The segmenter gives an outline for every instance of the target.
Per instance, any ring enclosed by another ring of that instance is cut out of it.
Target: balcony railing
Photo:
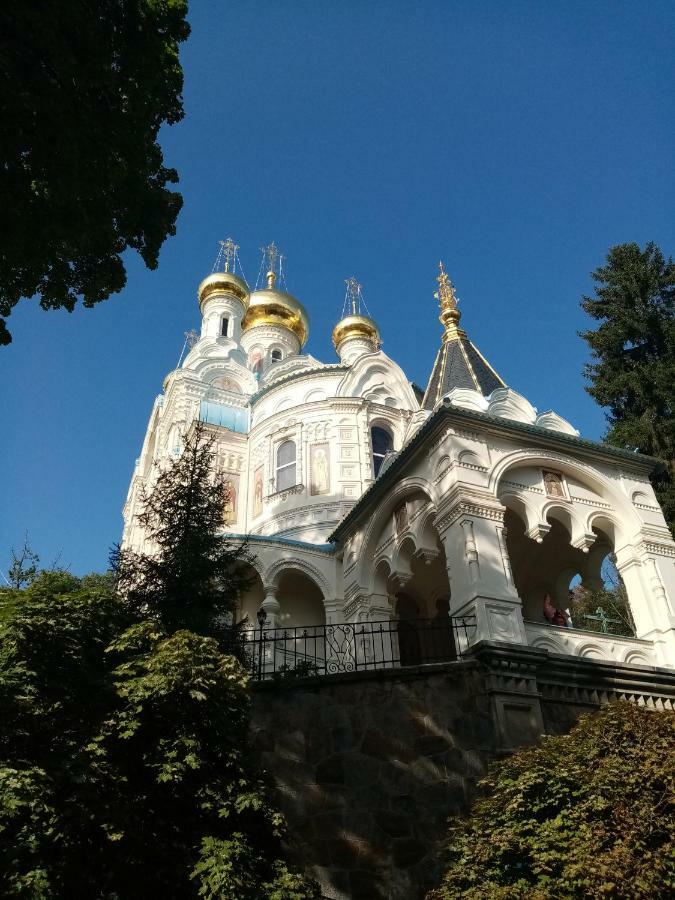
[[[475,626],[475,617],[439,617],[432,619],[389,620],[310,626],[245,630],[242,635],[244,657],[251,676],[256,680],[292,678],[413,666],[451,661],[461,657],[469,646]]]

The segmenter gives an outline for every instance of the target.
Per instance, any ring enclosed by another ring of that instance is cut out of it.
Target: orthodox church
[[[178,367],[167,375],[153,407],[124,508],[123,545],[140,548],[145,538],[137,521],[141,487],[150,485],[162,460],[181,452],[181,441],[194,420],[205,422],[216,438],[215,464],[229,483],[223,530],[246,537],[254,554],[254,584],[242,600],[240,614],[266,628],[303,629],[382,621],[429,621],[441,615],[472,624],[463,639],[468,644],[483,641],[635,666],[675,668],[675,546],[648,479],[655,460],[586,439],[555,411],[540,412],[495,371],[463,329],[454,287],[441,264],[437,289],[442,334],[425,390],[417,387],[382,349],[379,325],[367,314],[358,282],[349,278],[344,313],[332,331],[336,359],[323,363],[303,351],[309,335],[309,317],[303,304],[285,289],[281,256],[273,244],[264,250],[264,286],[252,290],[242,276],[234,241],[223,241],[216,268],[197,288],[201,328]],[[590,631],[567,615],[556,621],[546,609],[566,610],[570,584],[601,588],[603,560],[611,553],[627,592],[635,628],[633,637]]]

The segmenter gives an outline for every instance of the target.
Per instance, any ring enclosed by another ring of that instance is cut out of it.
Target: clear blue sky
[[[307,351],[328,362],[335,358],[330,336],[344,298],[344,278],[356,274],[370,310],[381,326],[385,349],[418,384],[425,385],[441,337],[434,292],[437,260],[442,257],[456,285],[468,333],[506,381],[542,411],[552,407],[593,439],[603,435],[604,416],[584,390],[581,371],[588,354],[576,331],[586,326],[578,302],[612,243],[655,240],[668,253],[675,253],[673,150],[675,5],[671,2],[394,2],[296,0],[236,3],[192,2],[192,35],[183,49],[185,120],[161,135],[167,163],[179,169],[184,202],[176,236],[164,243],[158,271],[150,272],[129,255],[127,289],[92,310],[43,313],[34,301],[23,303],[9,321],[15,343],[0,350],[0,465],[0,567],[6,571],[10,545],[19,543],[26,529],[44,564],[57,556],[76,573],[105,568],[108,548],[121,535],[121,509],[154,398],[179,356],[185,331],[199,324],[195,287],[212,268],[219,239],[231,234],[239,241],[246,276],[255,281],[261,244],[275,240],[285,252],[287,287],[306,304],[312,323]]]

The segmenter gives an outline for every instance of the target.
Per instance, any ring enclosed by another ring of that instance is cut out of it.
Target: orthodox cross
[[[600,622],[601,633],[608,634],[609,632],[609,623],[621,625],[621,620],[614,618],[608,616],[602,607],[598,606],[595,611],[595,615],[588,614],[583,616],[586,619]]]
[[[230,273],[230,266],[232,266],[232,273],[234,273],[235,264],[239,247],[230,236],[225,240],[220,242],[220,253],[224,267],[223,271],[226,273]]]
[[[199,335],[195,330],[191,330],[184,333],[185,337],[184,343],[178,360],[177,367],[179,368],[185,354],[186,349],[191,350],[200,339]]]
[[[352,316],[360,314],[361,288],[363,287],[358,282],[355,277],[352,276],[346,280],[347,290],[346,297],[346,301],[350,308]]]
[[[274,241],[265,247],[260,248],[263,254],[263,257],[267,264],[267,271],[277,275],[284,257],[279,251]]]
[[[189,330],[191,331],[185,332],[186,344],[191,350],[198,341],[199,341],[200,337],[198,333],[194,330]]]

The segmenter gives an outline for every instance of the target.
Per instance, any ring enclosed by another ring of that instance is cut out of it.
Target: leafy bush
[[[546,738],[536,747],[523,749],[494,767],[482,783],[483,793],[467,819],[453,821],[449,833],[448,867],[441,886],[429,895],[429,900],[479,900],[603,897],[633,899],[675,896],[675,713],[649,711],[625,702],[610,705],[597,714],[583,716],[568,735]]]

